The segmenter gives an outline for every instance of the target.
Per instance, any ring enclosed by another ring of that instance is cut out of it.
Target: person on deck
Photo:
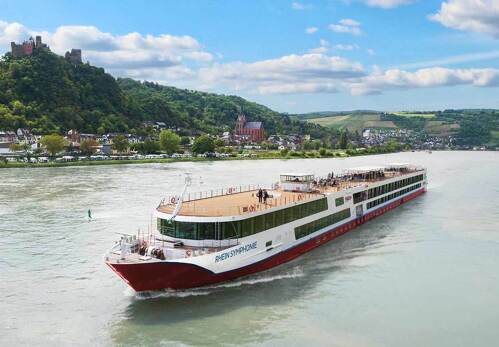
[[[262,203],[263,195],[264,195],[262,189],[260,188],[257,193],[257,198],[258,196],[259,203]]]
[[[264,190],[263,192],[263,196],[264,204],[267,204],[267,199],[269,198],[269,194],[268,194],[267,190]]]

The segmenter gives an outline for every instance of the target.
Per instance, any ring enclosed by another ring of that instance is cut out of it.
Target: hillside
[[[268,133],[273,134],[277,133],[286,134],[294,133],[303,134],[309,134],[316,138],[327,136],[330,132],[321,126],[292,119],[288,116],[274,111],[262,105],[249,101],[237,96],[229,96],[164,86],[149,82],[140,82],[129,79],[118,79],[118,85],[129,100],[133,101],[133,106],[138,108],[138,112],[147,117],[143,119],[158,120],[163,120],[169,125],[192,129],[196,132],[205,132],[218,133],[222,130],[233,129],[237,115],[242,111],[250,121],[262,121]]]
[[[334,112],[323,112],[295,115],[291,116],[296,119],[301,119],[308,122],[335,129],[347,129],[351,131],[361,131],[367,128],[390,129],[408,129],[418,132],[423,132],[429,136],[442,137],[451,136],[456,139],[456,143],[462,145],[478,145],[499,146],[499,110],[466,109],[468,110],[450,110],[430,112],[403,112],[387,113],[372,111]]]
[[[66,131],[73,128],[89,133],[124,132],[145,132],[142,125],[144,121],[164,121],[168,126],[180,128],[183,133],[194,134],[209,132],[216,133],[233,127],[238,113],[242,110],[251,121],[263,121],[268,133],[306,133],[316,137],[328,136],[330,131],[317,125],[290,119],[287,115],[276,112],[266,107],[235,96],[227,96],[162,86],[154,83],[145,82],[141,83],[130,79],[116,79],[102,69],[86,64],[73,65],[64,58],[45,50],[35,50],[32,57],[13,59],[8,52],[0,60],[0,129],[9,130],[26,127],[32,129],[34,133],[41,134]]]

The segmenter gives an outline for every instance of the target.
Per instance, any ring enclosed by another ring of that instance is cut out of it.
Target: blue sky
[[[153,80],[163,84],[242,96],[278,110],[292,113],[328,110],[371,109],[386,110],[429,110],[449,108],[499,108],[499,0],[415,0],[245,1],[84,1],[0,1],[0,52],[8,51],[11,40],[19,41],[40,33],[55,52],[61,54],[72,48],[83,48],[83,58],[115,75],[145,80]]]

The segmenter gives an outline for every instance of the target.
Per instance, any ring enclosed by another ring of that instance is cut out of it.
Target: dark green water
[[[61,168],[0,170],[0,346],[149,345],[174,346],[181,345],[368,346],[495,346],[499,340],[499,163],[499,152],[434,152],[397,154],[344,159],[242,161]],[[273,183],[281,172],[310,171],[321,174],[347,167],[384,164],[389,162],[410,162],[426,166],[429,171],[429,192],[420,198],[384,215],[292,262],[267,272],[213,287],[179,292],[164,292],[151,295],[137,295],[103,264],[103,255],[117,237],[116,232],[133,232],[149,223],[152,210],[166,193],[181,189],[184,171],[193,172],[195,191],[252,183]],[[88,223],[87,211],[90,207],[94,219]]]

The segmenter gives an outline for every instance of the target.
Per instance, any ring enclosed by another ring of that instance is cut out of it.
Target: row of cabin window
[[[327,199],[323,198],[317,200],[297,205],[280,210],[238,221],[218,223],[220,228],[218,234],[216,231],[215,223],[201,223],[179,222],[175,221],[171,222],[158,218],[158,231],[165,235],[177,238],[201,240],[208,239],[226,239],[244,237],[248,236],[315,214],[327,210]]]
[[[386,196],[370,202],[367,205],[367,209],[369,209],[383,203],[388,201],[405,194],[409,192],[417,189],[421,187],[421,183],[416,185],[412,186]]]
[[[352,216],[349,208],[316,220],[312,222],[303,225],[295,228],[295,238],[298,239],[304,237],[321,229],[339,222]]]
[[[383,185],[378,187],[372,188],[368,190],[368,199],[374,198],[375,197],[406,186],[423,180],[423,175],[421,174],[422,175],[415,176],[391,183]]]

